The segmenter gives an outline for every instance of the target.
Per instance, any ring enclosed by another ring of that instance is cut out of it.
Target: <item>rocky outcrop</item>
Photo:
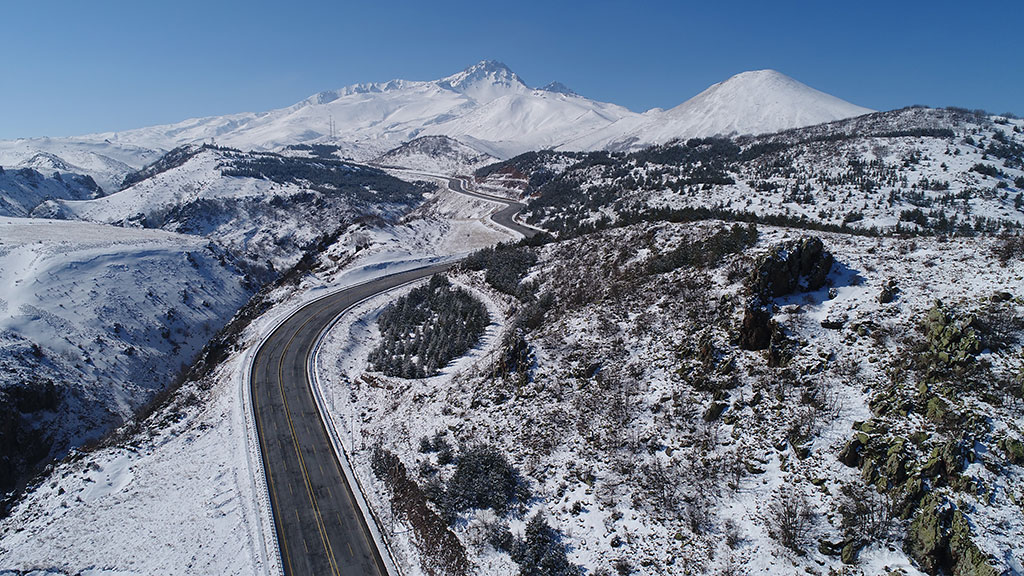
[[[739,345],[741,349],[754,351],[768,349],[775,326],[769,306],[764,305],[756,299],[747,304],[739,333]]]
[[[834,258],[818,237],[807,236],[800,239],[775,246],[769,253],[760,259],[751,274],[750,281],[753,292],[766,300],[799,291],[813,291],[823,287],[834,263]]]
[[[995,568],[987,555],[980,550],[971,537],[971,527],[969,519],[966,514],[942,496],[930,494],[923,499],[920,513],[911,522],[908,532],[907,550],[925,571],[931,574],[950,574],[954,576],[999,576],[1000,571]]]
[[[954,366],[970,363],[982,349],[982,339],[975,325],[975,318],[970,315],[958,314],[937,301],[929,311],[925,320],[924,329],[932,356],[937,363],[944,366]]]

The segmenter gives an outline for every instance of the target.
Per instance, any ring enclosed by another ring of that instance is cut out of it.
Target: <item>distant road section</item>
[[[490,201],[506,204],[505,208],[492,215],[491,219],[495,222],[518,233],[524,237],[528,238],[540,233],[540,230],[523,225],[514,220],[514,216],[526,207],[525,204],[504,198],[470,190],[466,180],[462,178],[449,178],[449,187],[456,192]]]

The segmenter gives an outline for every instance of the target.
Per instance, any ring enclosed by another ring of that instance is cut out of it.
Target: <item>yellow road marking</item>
[[[316,318],[319,313],[329,308],[331,304],[324,304],[305,321],[293,334],[280,353],[278,372],[278,383],[291,435],[292,444],[299,461],[300,468],[310,501],[312,505],[318,530],[327,552],[333,575],[340,576],[330,541],[326,534],[326,527],[308,473],[308,469],[300,448],[283,383],[283,364],[287,351],[301,330]],[[260,447],[272,493],[276,493],[272,473],[268,463],[264,438],[260,437]],[[281,543],[289,573],[293,573],[286,539],[281,523],[276,521],[281,539]],[[361,530],[367,548],[373,550],[366,530]],[[385,291],[417,281],[422,278],[417,278],[386,288]],[[254,401],[254,412],[258,413],[256,386],[252,385]],[[252,372],[252,382],[257,381],[258,367],[254,364]],[[305,354],[306,359],[312,351],[311,343]],[[283,450],[285,441],[279,436],[279,440]],[[350,543],[347,544],[350,554],[354,556]],[[336,514],[340,524],[344,525],[339,514]],[[318,407],[314,406],[318,415],[322,418]],[[310,449],[315,454],[315,446],[311,444]],[[308,422],[303,422],[306,426],[309,435]],[[307,543],[303,538],[304,547]],[[331,490],[327,487],[329,495]],[[320,422],[322,429],[324,424]]]
[[[284,387],[283,370],[283,364],[287,351],[301,330],[317,316],[313,314],[296,330],[282,350],[279,362],[278,378],[279,388],[285,408],[285,412],[292,438],[293,447],[298,458],[308,496],[312,505],[317,526],[322,542],[327,553],[332,572],[336,576],[340,576],[331,544],[327,536],[322,517],[308,473],[308,469],[299,446],[294,424],[289,407]]]

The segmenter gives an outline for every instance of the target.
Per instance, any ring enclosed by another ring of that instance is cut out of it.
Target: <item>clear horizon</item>
[[[982,2],[967,8],[954,2],[861,3],[851,6],[802,1],[780,7],[747,1],[711,6],[659,1],[642,4],[604,1],[566,4],[516,2],[513,10],[459,1],[420,4],[402,1],[380,8],[368,3],[314,2],[286,10],[272,3],[215,4],[186,0],[169,5],[141,5],[118,0],[97,5],[72,2],[25,3],[8,7],[7,55],[0,104],[5,110],[0,139],[65,136],[132,129],[202,117],[289,107],[313,94],[361,82],[440,79],[484,59],[502,61],[534,88],[558,80],[587,98],[619,104],[636,111],[676,106],[711,85],[745,70],[772,68],[812,87],[861,106],[884,110],[912,105],[955,106],[1024,114],[1024,86],[1015,31],[1004,23],[1024,22],[1024,3]]]

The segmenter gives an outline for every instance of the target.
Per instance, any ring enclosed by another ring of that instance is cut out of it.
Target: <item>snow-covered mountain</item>
[[[245,281],[247,271],[227,252],[203,237],[152,230],[139,230],[91,223],[0,217],[0,362],[5,367],[0,378],[0,478],[0,495],[13,487],[42,460],[62,457],[68,450],[95,439],[130,417],[194,360],[195,355],[250,297],[255,287]]]
[[[458,73],[433,81],[392,80],[387,82],[354,84],[338,90],[321,92],[291,106],[271,111],[191,119],[175,124],[67,138],[22,139],[0,143],[0,165],[18,166],[37,161],[41,151],[53,162],[74,166],[93,177],[108,191],[119,188],[124,175],[151,162],[167,151],[186,144],[214,143],[246,150],[278,150],[294,144],[328,144],[337,146],[342,156],[367,161],[421,136],[449,136],[480,152],[504,159],[526,151],[542,149],[589,150],[634,148],[678,138],[709,135],[768,133],[856,116],[870,111],[813,89],[777,72],[768,70],[742,73],[712,87],[671,110],[654,109],[639,115],[619,105],[587,99],[557,81],[534,90],[504,64],[494,61],[482,61]]]
[[[696,96],[669,110],[654,109],[641,116],[627,117],[605,128],[589,134],[564,146],[565,150],[621,150],[636,149],[681,138],[769,133],[835,121],[870,113],[870,109],[858,106],[812,88],[774,70],[760,70],[740,73],[723,82],[711,86]]]
[[[367,160],[421,135],[448,135],[465,138],[481,151],[499,151],[505,157],[531,149],[559,144],[569,139],[563,135],[576,135],[601,128],[633,113],[623,107],[593,101],[564,90],[532,89],[504,64],[484,60],[456,74],[433,81],[394,80],[380,83],[355,84],[335,91],[321,92],[290,107],[259,113],[247,113],[187,120],[179,123],[127,131],[96,134],[64,140],[70,143],[100,143],[165,151],[181,145],[209,142],[245,149],[271,150],[298,143],[339,143],[348,156]],[[20,140],[21,149],[26,152],[37,144],[32,140]],[[0,163],[11,162],[11,158],[0,155]]]

